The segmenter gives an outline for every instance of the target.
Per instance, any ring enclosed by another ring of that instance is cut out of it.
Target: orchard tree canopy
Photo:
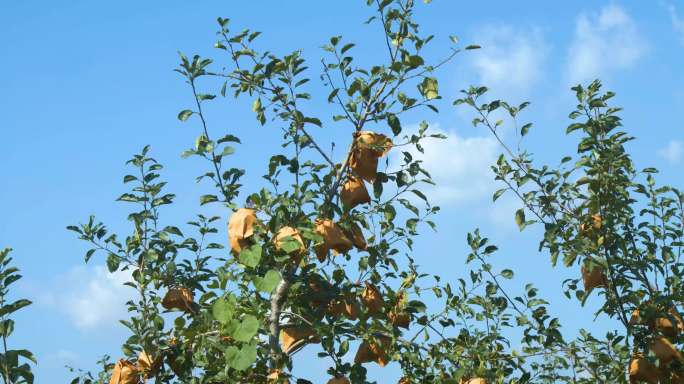
[[[576,101],[566,122],[567,154],[552,165],[540,164],[522,144],[535,128],[522,118],[529,103],[516,104],[496,99],[485,85],[466,86],[457,100],[445,100],[440,92],[440,70],[447,62],[480,46],[463,44],[454,36],[432,36],[414,17],[431,1],[369,0],[348,4],[368,9],[367,23],[375,27],[385,60],[373,63],[355,52],[369,41],[349,41],[339,34],[322,40],[321,60],[307,61],[298,47],[263,47],[258,31],[243,28],[238,19],[217,18],[215,50],[210,57],[181,53],[176,72],[187,85],[190,103],[179,107],[178,119],[197,134],[181,156],[203,161],[196,180],[206,192],[197,197],[202,214],[189,214],[187,223],[170,222],[163,214],[176,197],[163,180],[165,169],[154,157],[154,142],[128,160],[123,183],[130,189],[117,199],[128,204],[128,233],[116,233],[94,217],[67,228],[90,245],[84,259],[103,258],[110,272],[129,271],[135,298],[126,304],[130,317],[121,320],[129,334],[117,356],[100,359],[101,371],[80,373],[71,383],[137,384],[142,383],[311,383],[325,375],[328,384],[388,383],[373,365],[402,371],[399,384],[592,383],[684,383],[684,362],[680,351],[684,342],[682,265],[684,194],[674,187],[658,185],[654,168],[638,169],[625,145],[634,139],[621,125],[620,112],[599,80],[571,88]],[[426,143],[446,138],[427,121],[411,128],[418,110],[434,113],[455,108],[472,117],[473,129],[492,135],[502,152],[491,168],[500,188],[493,196],[494,204],[503,194],[513,195],[520,207],[510,219],[522,229],[538,228],[540,252],[551,255],[549,264],[576,271],[576,278],[562,282],[566,296],[583,304],[592,295],[603,303],[598,312],[621,326],[604,334],[568,334],[534,283],[518,282],[509,266],[493,264],[492,256],[500,251],[482,228],[463,235],[470,253],[452,256],[453,234],[444,234],[443,252],[451,256],[448,267],[466,270],[466,278],[451,281],[421,270],[421,258],[427,257],[414,242],[416,235],[436,229],[433,217],[440,212],[425,190],[436,183],[418,155],[429,149]],[[279,138],[281,145],[277,153],[261,153],[264,188],[245,183],[239,133],[211,120],[206,107],[247,99],[260,135]],[[30,351],[5,349],[0,361],[4,383],[33,382],[30,366],[19,361],[34,360]],[[19,301],[9,306],[2,300],[0,325],[5,342],[14,325],[6,316],[31,302]],[[3,251],[0,266],[0,296],[15,278],[4,261],[9,251]],[[451,50],[439,53],[429,49],[434,39],[450,40]],[[316,365],[299,352],[311,348],[318,350]],[[333,143],[325,131],[345,132]],[[315,98],[323,88],[327,97],[321,102]]]

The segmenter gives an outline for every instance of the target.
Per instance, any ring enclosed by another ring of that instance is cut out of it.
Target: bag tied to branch
[[[371,199],[367,189],[362,179],[350,175],[342,187],[340,197],[344,205],[347,209],[351,209],[360,204],[370,203]]]
[[[362,292],[361,299],[369,314],[373,315],[380,314],[385,304],[384,300],[377,287],[367,281],[364,291]]]
[[[171,288],[165,295],[161,303],[164,308],[168,310],[175,309],[181,310],[185,312],[192,312],[193,294],[189,289],[184,287],[178,288]]]
[[[372,182],[376,179],[377,171],[378,159],[387,154],[392,147],[392,141],[384,135],[375,133],[370,131],[363,131],[355,134],[355,143],[350,158],[349,165],[353,173],[368,182]]]
[[[138,356],[137,365],[138,369],[143,373],[143,377],[146,379],[153,377],[157,374],[163,362],[161,353],[157,358],[152,358],[147,352],[141,351]]]
[[[275,239],[275,248],[280,251],[283,251],[292,255],[292,262],[299,263],[303,254],[306,253],[306,248],[302,239],[301,235],[297,229],[289,226],[283,226],[277,233]],[[287,249],[292,247],[291,243],[292,241],[296,242],[298,246],[295,250]],[[286,241],[290,239],[290,242]]]
[[[140,381],[140,373],[137,366],[133,363],[123,359],[118,360],[113,369],[109,384],[138,384]]]
[[[352,222],[349,226],[349,230],[344,231],[345,235],[351,240],[355,248],[361,251],[365,251],[367,248],[367,243],[361,228],[358,224]]]
[[[606,276],[604,272],[604,268],[596,263],[589,261],[583,264],[581,270],[583,283],[585,292],[588,293],[595,288],[603,287],[607,287],[607,280]]]
[[[637,382],[640,380],[645,381],[650,384],[658,384],[660,375],[660,373],[657,367],[641,355],[635,355],[630,362],[629,368],[629,372],[630,382]]]
[[[391,346],[391,340],[388,336],[380,335],[371,338],[370,340],[364,340],[359,347],[354,359],[355,364],[361,364],[371,362],[375,362],[382,367],[388,364],[389,361],[388,352]]]
[[[239,254],[243,248],[249,247],[249,239],[254,233],[254,226],[258,221],[256,215],[255,210],[246,208],[240,208],[232,214],[229,220],[228,227],[229,242],[232,250],[235,254]]]
[[[316,343],[321,340],[316,336],[315,332],[312,328],[305,326],[287,326],[280,330],[280,338],[281,348],[284,353],[288,355],[294,353],[309,343]]]
[[[352,249],[353,244],[338,225],[329,219],[317,219],[315,225],[315,231],[323,237],[323,242],[315,247],[316,255],[320,262],[324,262],[325,261],[330,250],[332,250],[337,253],[345,253]]]

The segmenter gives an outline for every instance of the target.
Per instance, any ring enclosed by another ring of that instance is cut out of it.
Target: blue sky
[[[84,246],[63,228],[95,214],[114,230],[126,228],[126,209],[113,200],[124,191],[122,181],[125,159],[148,143],[152,145],[153,155],[165,165],[170,190],[178,195],[177,203],[164,216],[170,222],[183,223],[200,211],[197,196],[211,187],[193,182],[204,170],[202,163],[178,155],[193,144],[198,127],[176,121],[177,113],[192,103],[187,87],[173,70],[178,62],[177,51],[214,56],[215,17],[231,17],[236,28],[247,26],[263,32],[260,44],[282,54],[300,48],[311,61],[312,86],[321,89],[317,71],[322,44],[335,34],[358,44],[356,55],[381,60],[376,26],[361,24],[371,14],[362,1],[272,1],[59,2],[29,1],[0,2],[0,130],[3,146],[0,157],[3,186],[0,190],[0,247],[13,246],[15,260],[25,276],[13,294],[33,300],[35,304],[21,313],[13,343],[37,352],[37,383],[65,382],[68,376],[64,364],[89,369],[103,352],[118,356],[118,346],[126,332],[115,320],[125,315],[123,303],[130,293],[120,285],[126,276],[106,274],[101,258],[83,266]],[[405,126],[427,119],[433,127],[447,133],[450,139],[429,145],[426,163],[441,186],[428,192],[444,208],[439,218],[439,233],[422,235],[414,255],[426,270],[452,279],[462,275],[466,232],[478,226],[501,247],[495,263],[517,270],[512,290],[531,280],[542,289],[542,295],[555,302],[552,308],[571,332],[580,327],[602,331],[612,325],[604,319],[594,320],[589,309],[578,314],[579,304],[562,297],[560,282],[579,271],[550,268],[547,255],[536,252],[536,229],[520,234],[513,223],[514,200],[504,199],[491,206],[491,192],[497,189],[487,168],[500,151],[486,132],[471,127],[468,112],[448,105],[469,84],[487,84],[493,95],[515,102],[530,100],[532,105],[522,119],[536,123],[526,145],[541,160],[555,164],[562,154],[572,154],[575,142],[563,135],[573,103],[569,85],[599,77],[618,95],[614,102],[624,108],[625,128],[639,140],[630,146],[639,167],[654,166],[661,169],[660,180],[682,188],[681,166],[684,161],[684,124],[679,116],[684,107],[684,8],[683,1],[471,2],[436,0],[429,6],[418,5],[423,31],[438,35],[433,57],[448,48],[448,34],[458,35],[465,44],[480,44],[484,49],[461,54],[439,74],[441,91],[445,99],[441,115],[417,114]],[[244,143],[233,161],[250,172],[247,181],[256,184],[266,165],[266,155],[277,146],[277,126],[259,127],[249,109],[249,100],[226,100],[213,104],[209,111],[212,130],[239,134]],[[331,129],[315,133],[323,138],[337,138],[341,132]],[[319,103],[321,115],[329,115],[326,103]],[[389,367],[387,377],[397,373]]]

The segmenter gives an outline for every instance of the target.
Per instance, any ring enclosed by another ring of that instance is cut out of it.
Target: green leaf
[[[215,300],[212,306],[212,316],[218,321],[222,324],[227,324],[234,317],[235,303],[234,297],[232,301],[228,299],[224,298],[220,298]]]
[[[87,263],[96,251],[96,249],[91,249],[87,251],[84,259],[85,259],[86,264]]]
[[[276,270],[270,269],[263,278],[259,277],[255,277],[255,281],[254,282],[255,286],[258,290],[263,292],[270,293],[274,290],[281,281],[281,277],[280,273]]]
[[[200,197],[200,205],[205,205],[205,204],[218,201],[218,197],[214,195],[204,195]]]
[[[566,133],[570,133],[576,130],[578,130],[584,128],[585,125],[583,124],[577,123],[573,123],[568,126],[566,130]]]
[[[202,134],[196,138],[195,147],[196,152],[199,153],[210,152],[213,150],[213,146],[212,142],[208,140],[207,136],[203,134]]]
[[[501,276],[507,279],[512,279],[514,275],[513,271],[509,269],[503,269],[505,270],[501,271]]]
[[[117,201],[136,202],[140,201],[140,199],[135,195],[128,193],[123,193],[117,200]]]
[[[322,123],[319,118],[306,117],[304,119],[303,117],[303,122],[308,123],[315,125],[319,127],[322,127]]]
[[[564,252],[563,255],[563,262],[564,266],[569,267],[574,264],[574,263],[577,258],[577,254],[574,252]]]
[[[416,300],[411,300],[407,305],[407,307],[412,309],[413,311],[418,312],[426,312],[427,308],[425,304],[423,302]]]
[[[397,116],[393,114],[389,114],[387,117],[387,122],[391,129],[394,135],[397,136],[401,133],[402,129],[400,120]]]
[[[248,267],[254,268],[258,265],[261,259],[262,253],[262,248],[260,244],[255,244],[250,247],[242,250],[239,255],[239,259],[242,264]]]
[[[350,49],[356,45],[352,43],[349,43],[342,47],[340,53],[343,54]]]
[[[416,68],[422,65],[424,65],[424,60],[421,56],[417,55],[412,55],[407,57],[408,63],[409,64],[411,68]]]
[[[194,112],[190,110],[182,110],[178,115],[178,119],[181,121],[186,121]]]
[[[524,125],[523,125],[521,129],[521,136],[525,136],[529,131],[529,130],[532,126],[532,123],[528,123]]]
[[[539,306],[543,305],[547,305],[549,304],[546,300],[540,299],[536,298],[538,299],[533,299],[529,300],[527,304],[528,308],[536,307]]]
[[[113,253],[110,253],[107,258],[106,262],[109,272],[112,273],[118,270],[120,262],[120,257]]]
[[[25,299],[20,299],[10,304],[5,305],[0,308],[0,316],[4,316],[13,312],[17,311],[22,308],[32,304],[33,303],[29,300]]]
[[[182,237],[183,235],[180,229],[174,226],[168,226],[164,228],[164,231],[170,234],[173,234]]]
[[[22,350],[13,350],[12,352],[27,359],[31,361],[35,364],[37,364],[37,360],[32,352],[24,349],[20,349]]]
[[[396,214],[396,210],[393,205],[387,204],[389,205],[386,205],[383,214],[384,212],[384,217],[387,222],[390,223],[395,219],[397,212]]]
[[[487,254],[491,254],[497,251],[498,249],[498,247],[494,245],[489,245],[485,248],[484,253]]]
[[[525,223],[525,215],[524,210],[523,208],[516,210],[515,217],[515,221],[521,231],[524,229]]]
[[[185,318],[183,317],[177,317],[174,321],[174,327],[176,327],[176,329],[182,329],[185,327],[186,323]],[[128,326],[128,328],[133,329],[131,326]]]
[[[502,195],[507,191],[507,188],[503,188],[503,189],[498,190],[494,193],[493,197],[493,201],[495,201]]]
[[[421,199],[427,203],[429,203],[429,202],[425,194],[420,191],[416,189],[412,189],[411,192],[413,193]]]
[[[334,98],[336,97],[339,91],[339,88],[335,88],[329,95],[328,98],[328,102],[332,103]]]
[[[337,354],[339,356],[343,356],[348,352],[349,348],[349,341],[347,340],[345,340],[340,343],[339,348]]]
[[[238,371],[242,371],[250,367],[256,360],[257,354],[257,350],[255,346],[251,345],[247,345],[240,348],[235,346],[231,346],[226,349],[225,355],[226,361],[228,366]]]
[[[302,244],[297,240],[290,236],[286,236],[288,237],[283,238],[280,245],[280,249],[284,251],[285,253],[289,254],[293,252],[298,251],[302,249]]]
[[[262,103],[260,98],[257,98],[253,103],[252,107],[252,111],[254,112],[258,112],[261,111],[262,107]]]
[[[237,341],[244,342],[248,342],[257,334],[259,327],[259,322],[257,318],[251,315],[246,315],[243,319],[237,326],[234,330],[232,334],[233,338]]]
[[[361,80],[359,79],[354,80],[352,83],[349,87],[348,86],[347,93],[350,97],[354,95],[354,93],[358,91],[361,87]]]
[[[428,100],[435,99],[439,97],[438,90],[438,84],[437,79],[430,77],[425,77],[423,81],[419,87],[422,95]]]
[[[219,144],[226,142],[232,142],[241,143],[240,139],[234,135],[228,134],[216,141]]]

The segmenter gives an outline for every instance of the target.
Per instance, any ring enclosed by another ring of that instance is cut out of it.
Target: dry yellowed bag
[[[178,288],[171,288],[166,294],[162,300],[161,304],[164,308],[168,310],[175,309],[181,310],[185,312],[192,312],[193,294],[189,289],[184,287]]]
[[[581,271],[584,288],[584,291],[588,293],[595,288],[603,287],[607,287],[607,279],[603,267],[594,263],[591,263],[593,265],[589,265],[590,263],[586,263],[582,265]]]
[[[229,243],[234,254],[239,254],[243,248],[249,247],[249,238],[254,235],[254,226],[258,221],[256,215],[255,210],[246,208],[240,208],[233,213],[229,219],[228,228]]]
[[[289,355],[299,350],[305,345],[309,343],[315,343],[319,342],[319,338],[315,334],[314,330],[306,326],[287,326],[280,330],[280,338],[281,348],[284,353]]]
[[[378,159],[386,154],[392,147],[392,141],[384,135],[375,133],[370,131],[363,131],[355,134],[355,144],[349,160],[349,165],[353,173],[362,179],[368,182],[373,182],[377,175],[377,171]]]
[[[642,356],[641,355],[637,355],[632,358],[629,367],[629,372],[630,382],[640,380],[648,382],[650,384],[658,384],[660,375],[658,368],[653,364]]]
[[[348,209],[352,209],[360,204],[370,203],[371,199],[367,189],[362,179],[350,175],[344,184],[340,193],[340,197],[344,206]]]
[[[157,358],[152,358],[149,354],[144,351],[141,351],[138,356],[137,365],[138,369],[142,374],[145,380],[154,377],[158,373],[163,361],[161,353]]]
[[[140,381],[140,373],[136,365],[129,361],[122,359],[118,360],[113,369],[109,384],[138,384]]]
[[[329,251],[332,250],[338,253],[347,253],[353,246],[352,241],[347,237],[339,226],[330,219],[317,219],[315,223],[315,232],[323,237],[323,242],[315,247],[317,257],[320,262],[324,262],[327,258]]]
[[[378,289],[371,283],[367,282],[364,291],[362,292],[361,299],[369,314],[374,315],[380,313],[385,304],[384,300]]]
[[[285,226],[280,229],[276,235],[275,240],[275,248],[280,251],[282,250],[283,243],[285,243],[286,239],[291,238],[299,244],[299,248],[291,253],[292,260],[294,263],[298,263],[301,261],[302,255],[306,253],[306,248],[301,236],[298,230],[289,226]]]
[[[388,364],[389,360],[388,354],[391,344],[391,339],[386,336],[376,336],[369,340],[364,340],[359,347],[354,360],[355,364],[361,364],[371,362],[375,362],[383,367]]]

